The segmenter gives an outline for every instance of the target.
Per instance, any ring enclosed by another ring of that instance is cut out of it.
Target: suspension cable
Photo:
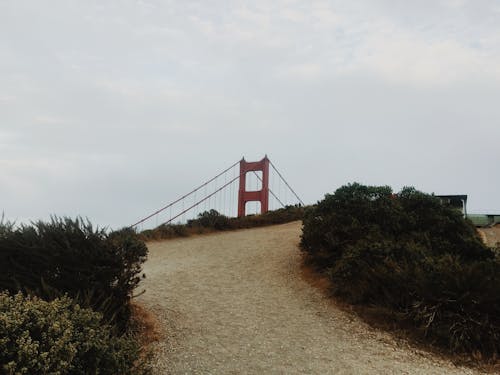
[[[240,174],[225,184],[207,196],[206,196],[201,200],[184,210],[166,222],[160,225],[167,225],[177,218],[193,208],[210,198],[223,189],[239,178],[240,178]]]
[[[304,207],[305,204],[304,203],[295,192],[284,178],[276,168],[273,163],[269,160],[270,164],[277,173],[279,176],[290,190]]]
[[[154,212],[148,216],[140,220],[134,224],[129,227],[132,228],[140,224],[141,224],[147,220],[163,211],[189,196],[190,195],[196,192],[210,183],[236,166],[241,161],[238,161],[211,179],[201,185],[190,192],[179,198],[173,202],[165,206]]]
[[[286,206],[282,203],[282,202],[274,193],[269,187],[268,189],[269,191],[276,200],[284,207]],[[263,183],[263,181],[258,174],[254,171],[253,172],[259,180]]]

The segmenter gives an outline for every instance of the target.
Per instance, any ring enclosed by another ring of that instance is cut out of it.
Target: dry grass
[[[164,338],[163,332],[162,331],[161,324],[153,314],[145,308],[142,304],[136,303],[132,303],[131,307],[132,313],[133,330],[137,332],[139,341],[143,348],[149,348],[153,344],[159,341]]]

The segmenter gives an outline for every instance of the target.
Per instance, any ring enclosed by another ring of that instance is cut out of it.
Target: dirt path
[[[496,225],[496,226],[488,228],[480,228],[479,231],[482,234],[484,242],[489,246],[492,247],[496,246],[497,243],[500,243],[500,224]]]
[[[475,374],[471,369],[458,368],[449,363],[395,342],[388,334],[372,330],[352,314],[337,309],[323,295],[300,277],[300,254],[297,248],[300,232],[300,223],[290,223],[285,225],[173,240],[150,244],[150,256],[145,268],[147,276],[144,285],[147,291],[140,299],[159,319],[164,326],[166,339],[159,344],[159,353],[155,366],[158,374],[428,374]]]

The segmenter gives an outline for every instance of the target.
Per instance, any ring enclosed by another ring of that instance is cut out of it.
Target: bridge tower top
[[[267,155],[262,160],[254,162],[247,162],[243,157],[240,163],[240,171],[238,199],[238,217],[242,217],[245,216],[246,208],[246,203],[250,201],[259,201],[261,204],[261,214],[268,212],[269,202],[269,166],[270,162]],[[246,191],[246,174],[249,172],[256,172],[261,170],[262,174],[262,189],[258,191]]]

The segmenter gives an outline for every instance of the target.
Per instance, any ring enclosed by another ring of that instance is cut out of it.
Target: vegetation
[[[83,373],[117,374],[140,373],[142,366],[138,364],[139,356],[139,346],[130,334],[131,300],[133,292],[141,278],[141,267],[147,256],[147,247],[132,229],[125,229],[109,233],[80,219],[54,218],[49,222],[40,222],[16,227],[8,223],[0,222],[0,367],[4,373],[54,374]]]
[[[38,222],[31,225],[23,225],[15,229],[12,225],[0,225],[0,289],[15,293],[19,291],[49,300],[66,294],[77,301],[82,307],[89,307],[102,313],[106,322],[113,324],[119,331],[123,332],[130,317],[130,308],[129,303],[133,292],[140,280],[141,266],[147,255],[147,248],[132,230],[125,229],[108,234],[103,230],[93,228],[91,224],[80,219],[73,220],[68,218],[54,218],[49,222]]]
[[[217,211],[212,209],[199,214],[197,218],[189,221],[185,225],[177,224],[162,225],[152,230],[146,230],[140,233],[140,238],[146,241],[151,240],[158,240],[192,235],[217,231],[233,230],[264,226],[285,223],[302,219],[305,211],[304,207],[300,206],[286,206],[286,207],[259,215],[251,215],[240,218],[231,218],[221,214]]]
[[[500,262],[492,250],[483,245],[475,229],[471,223],[463,219],[461,212],[444,205],[435,197],[418,191],[413,188],[405,188],[396,195],[388,186],[379,187],[365,186],[355,183],[340,188],[305,213],[301,244],[307,261],[330,276],[333,294],[351,303],[372,306],[388,312],[402,323],[409,324],[418,335],[454,353],[480,353],[484,356],[496,357],[500,349]]]
[[[101,324],[101,314],[80,307],[67,297],[57,298],[48,303],[36,297],[25,297],[19,293],[12,297],[3,291],[0,295],[0,372],[4,374],[137,374],[144,373],[145,366],[141,361],[139,348],[135,340],[128,336],[117,337],[112,334],[112,327]]]

